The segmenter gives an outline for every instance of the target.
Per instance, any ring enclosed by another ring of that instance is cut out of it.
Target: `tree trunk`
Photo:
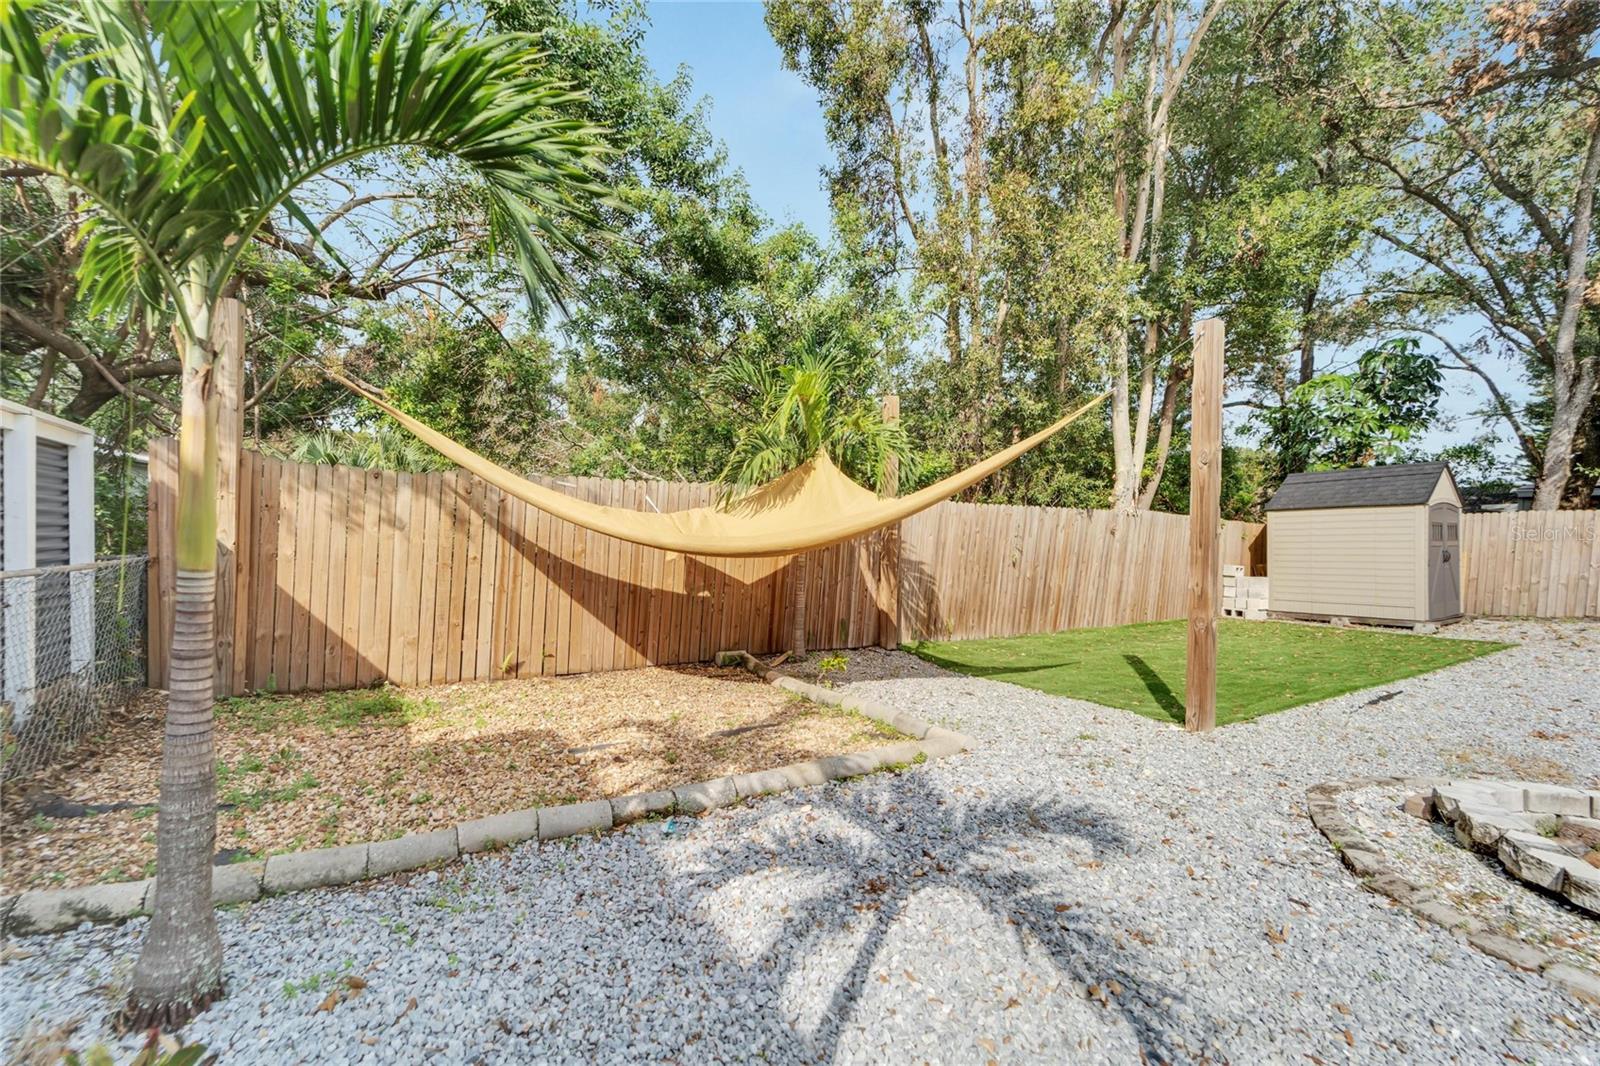
[[[1174,369],[1165,386],[1160,416],[1154,469],[1141,494],[1138,509],[1147,511],[1151,508],[1163,477],[1170,453],[1171,439],[1174,426],[1179,394],[1188,374],[1187,367],[1179,366]]]
[[[1600,119],[1591,129],[1587,154],[1575,198],[1563,303],[1554,346],[1552,388],[1554,404],[1551,429],[1533,502],[1533,510],[1557,510],[1564,495],[1571,471],[1579,424],[1595,395],[1597,367],[1600,360],[1592,351],[1579,358],[1576,349],[1577,323],[1587,294],[1587,267],[1595,187],[1600,177]]]
[[[177,1028],[222,994],[222,949],[212,904],[212,867],[216,828],[216,794],[213,722],[215,655],[217,407],[214,401],[211,352],[197,338],[188,338],[181,346],[185,364],[179,437],[175,610],[157,831],[157,877],[151,917],[120,1022],[128,1028]],[[210,336],[209,307],[189,307],[197,335]]]
[[[1592,365],[1583,368],[1577,381],[1566,389],[1557,389],[1556,405],[1544,454],[1543,466],[1537,480],[1532,507],[1534,511],[1553,511],[1559,509],[1571,475],[1573,459],[1580,424],[1589,404],[1593,400],[1596,385]]]
[[[806,553],[801,553],[794,556],[791,565],[792,577],[794,581],[793,614],[791,625],[791,634],[790,649],[795,658],[802,658],[807,654],[806,639],[808,557]]]
[[[1300,352],[1297,385],[1304,385],[1315,377],[1316,336],[1313,325],[1313,316],[1315,312],[1320,280],[1308,287],[1302,299],[1300,330]]]
[[[1131,423],[1129,409],[1131,388],[1126,326],[1119,325],[1112,330],[1110,339],[1112,364],[1112,414],[1111,423],[1114,459],[1114,480],[1112,492],[1111,509],[1118,511],[1132,511],[1138,473],[1133,468]]]

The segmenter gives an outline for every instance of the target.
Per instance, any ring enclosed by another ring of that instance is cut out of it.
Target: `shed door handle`
[[[1449,562],[1451,559],[1451,552],[1447,549],[1442,552],[1442,562]]]

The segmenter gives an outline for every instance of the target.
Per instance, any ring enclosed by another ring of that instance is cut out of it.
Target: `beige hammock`
[[[481,479],[555,517],[627,542],[688,554],[727,557],[787,555],[831,545],[892,524],[932,506],[973,485],[1057,433],[1097,405],[1107,394],[1095,398],[1046,428],[975,465],[906,496],[882,498],[842,474],[824,451],[777,479],[720,505],[663,513],[652,513],[591,503],[526,480],[475,453],[394,407],[373,391],[331,371],[329,376],[380,408],[439,453]]]

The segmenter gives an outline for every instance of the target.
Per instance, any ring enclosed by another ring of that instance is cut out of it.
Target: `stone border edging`
[[[775,675],[746,652],[718,654],[718,665],[743,665],[779,686],[816,701],[852,710],[897,729],[915,739],[851,754],[828,756],[780,767],[615,798],[506,812],[398,838],[276,855],[257,861],[213,867],[213,903],[219,907],[307,889],[338,886],[435,866],[471,854],[495,850],[534,839],[545,841],[609,830],[650,816],[697,814],[759,796],[852,777],[971,749],[974,743],[967,736],[924,723],[920,718],[782,675]],[[0,934],[12,936],[63,931],[85,922],[120,921],[149,914],[156,880],[146,880],[28,891],[0,898]]]
[[[1307,791],[1307,804],[1311,821],[1333,847],[1345,865],[1361,879],[1362,887],[1393,900],[1416,916],[1464,936],[1473,947],[1516,968],[1540,973],[1573,997],[1600,1006],[1600,974],[1559,960],[1525,941],[1491,932],[1483,922],[1440,898],[1438,892],[1409,880],[1387,864],[1381,848],[1356,829],[1339,811],[1333,797],[1342,792],[1381,786],[1397,787],[1427,791],[1450,784],[1454,778],[1362,777],[1347,781],[1313,785]]]

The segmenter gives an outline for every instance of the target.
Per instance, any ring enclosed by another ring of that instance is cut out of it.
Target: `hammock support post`
[[[878,598],[880,646],[887,649],[897,649],[900,643],[899,590],[900,534],[901,522],[883,528],[877,587]],[[885,496],[897,496],[899,487],[899,458],[891,455],[886,462],[886,475]],[[882,418],[885,423],[898,422],[900,413],[900,402],[897,394],[884,395],[881,408]]]
[[[1220,597],[1220,490],[1222,457],[1221,436],[1225,322],[1217,318],[1198,322],[1193,355],[1188,576],[1189,606],[1188,612],[1185,729],[1192,732],[1210,732],[1216,724],[1216,689],[1217,619]]]
[[[241,553],[238,508],[243,430],[242,378],[245,341],[243,302],[231,297],[218,300],[213,331],[217,347],[211,402],[217,407],[217,435],[216,515],[217,565],[215,620],[216,655],[215,690],[219,696],[231,694],[235,669],[243,669],[242,641],[244,617],[237,604],[240,569],[247,564],[248,552]]]

